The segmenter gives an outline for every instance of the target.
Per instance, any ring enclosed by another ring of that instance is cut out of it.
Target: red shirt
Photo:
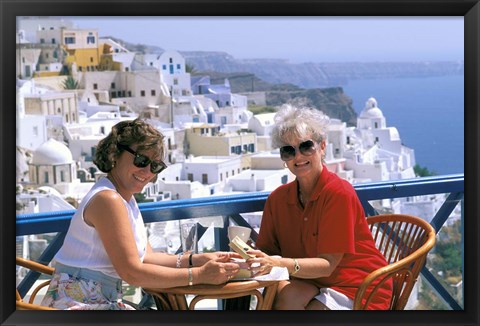
[[[280,255],[284,257],[300,258],[317,257],[321,254],[343,253],[344,255],[334,272],[328,277],[323,277],[313,280],[319,287],[329,287],[353,299],[359,285],[368,274],[376,269],[387,265],[386,260],[376,247],[371,233],[367,224],[363,208],[352,185],[331,172],[324,166],[318,183],[304,209],[300,205],[297,194],[299,184],[295,181],[279,187],[272,192],[266,201],[259,234],[256,245],[259,249],[271,255]],[[369,304],[369,309],[388,309],[391,297],[392,281],[383,285],[375,299]]]

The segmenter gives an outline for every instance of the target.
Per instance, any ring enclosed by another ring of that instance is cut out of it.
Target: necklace
[[[303,208],[305,205],[305,201],[302,193],[300,187],[298,187],[298,198],[301,205]]]

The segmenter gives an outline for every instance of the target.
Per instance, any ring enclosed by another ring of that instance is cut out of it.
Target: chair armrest
[[[418,264],[423,267],[428,251],[421,248],[420,249],[406,257],[396,262],[380,268],[367,275],[367,276],[360,285],[356,293],[354,301],[354,310],[362,310],[367,307],[370,301],[382,284],[390,278],[394,277],[396,274],[401,272],[406,276],[410,275],[411,276],[409,280],[404,280],[404,282],[408,283],[412,288],[421,268],[417,268],[412,272],[410,266],[414,263]],[[368,288],[376,279],[382,279],[373,289],[366,298],[365,296]],[[364,296],[366,300],[365,304],[361,303]],[[404,293],[409,295],[410,289],[406,288],[409,293]]]
[[[17,301],[16,304],[16,309],[19,310],[59,310],[57,309],[48,307],[35,304],[27,303],[21,301]]]

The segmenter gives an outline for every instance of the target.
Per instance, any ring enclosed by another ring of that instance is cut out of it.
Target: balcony
[[[428,202],[435,195],[439,195],[442,199],[432,216],[428,218],[437,233],[437,244],[429,254],[426,265],[422,271],[419,283],[423,294],[419,295],[427,304],[411,309],[424,310],[463,310],[464,300],[464,174],[451,175],[392,181],[360,184],[354,186],[368,216],[384,213],[380,201],[388,199],[401,199],[407,202],[412,198],[423,198]],[[227,227],[231,223],[253,228],[241,214],[261,212],[269,192],[245,193],[247,194],[145,203],[139,205],[146,224],[188,219],[219,218],[222,225],[213,228],[214,250],[228,250]],[[18,215],[16,219],[16,236],[54,234],[53,238],[37,260],[48,264],[62,244],[71,218],[75,211],[59,211],[48,213]],[[458,232],[456,245],[448,249],[457,259],[456,271],[458,275],[453,275],[449,270],[438,270],[436,262],[443,258],[439,249],[450,243],[452,224]],[[18,287],[22,295],[26,294],[35,282],[37,276],[33,274],[27,274]],[[258,234],[254,229],[251,237],[255,241]],[[200,238],[205,230],[201,228],[199,234]],[[457,216],[457,221],[452,222],[453,215]]]

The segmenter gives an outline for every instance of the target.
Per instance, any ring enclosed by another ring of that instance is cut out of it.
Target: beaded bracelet
[[[184,254],[183,252],[182,252],[178,254],[176,263],[176,267],[179,268],[181,267],[181,259]]]

